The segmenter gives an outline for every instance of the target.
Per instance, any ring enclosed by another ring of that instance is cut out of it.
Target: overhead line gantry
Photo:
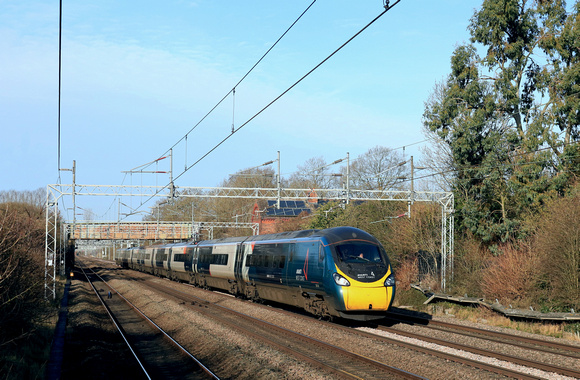
[[[108,196],[121,197],[125,196],[149,198],[175,196],[186,198],[232,198],[277,200],[279,202],[285,200],[307,200],[312,199],[311,194],[315,193],[317,198],[332,201],[338,201],[347,204],[353,201],[395,201],[406,202],[409,206],[416,202],[425,202],[438,203],[441,207],[442,213],[441,242],[441,287],[445,289],[449,271],[453,276],[454,226],[454,196],[452,192],[437,192],[406,190],[377,190],[341,189],[319,189],[271,188],[192,187],[169,188],[164,186],[107,185],[59,184],[47,185],[46,211],[45,286],[55,296],[54,287],[58,254],[57,247],[58,202],[65,196]]]

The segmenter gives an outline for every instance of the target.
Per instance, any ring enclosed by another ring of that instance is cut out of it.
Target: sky
[[[317,0],[285,36],[223,102],[219,103],[313,1],[241,1],[171,0],[163,1],[63,0],[62,19],[60,122],[60,153],[58,148],[59,72],[59,1],[0,0],[0,190],[34,190],[51,184],[72,182],[71,173],[57,169],[71,166],[76,161],[76,183],[107,185],[167,185],[168,174],[123,174],[163,156],[173,147],[173,171],[177,187],[216,187],[230,174],[276,159],[279,150],[282,177],[287,177],[310,158],[322,157],[327,163],[345,157],[348,151],[351,161],[377,145],[396,149],[420,161],[422,147],[429,144],[422,130],[423,107],[435,85],[448,75],[453,48],[469,40],[468,23],[481,0],[403,0],[264,111],[256,115],[383,11],[383,0]],[[150,166],[148,170],[170,171],[169,158]],[[227,140],[195,165],[192,165],[228,136]],[[231,136],[232,127],[241,128]]]

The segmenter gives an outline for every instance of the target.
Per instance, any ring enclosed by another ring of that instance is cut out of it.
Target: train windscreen
[[[335,248],[338,260],[337,265],[345,274],[352,278],[362,282],[371,282],[379,280],[386,275],[389,265],[388,259],[385,253],[377,245],[357,242],[347,243],[337,244]]]
[[[358,263],[365,262],[380,263],[384,262],[382,256],[378,247],[374,245],[369,244],[355,243],[347,243],[345,244],[337,245],[336,248],[340,261],[347,263]]]

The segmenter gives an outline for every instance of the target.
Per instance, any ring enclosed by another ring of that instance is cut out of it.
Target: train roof
[[[261,241],[282,240],[297,239],[311,237],[324,237],[331,244],[349,240],[364,240],[379,244],[376,238],[364,231],[354,227],[344,226],[342,227],[336,227],[321,230],[317,229],[283,232],[271,234],[260,235],[241,237],[231,237],[211,240],[201,241],[197,244],[204,245],[219,244],[236,243],[248,241],[257,242]]]

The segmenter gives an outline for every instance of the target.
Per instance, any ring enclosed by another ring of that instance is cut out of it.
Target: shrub
[[[481,241],[478,242],[470,233],[463,236],[456,235],[455,248],[454,273],[452,283],[453,292],[457,294],[467,294],[471,296],[481,296],[482,292],[480,285],[482,281],[483,271],[490,256],[489,252],[483,245]]]
[[[395,275],[397,282],[397,291],[408,290],[412,288],[409,286],[417,281],[418,268],[416,259],[409,259],[401,263],[396,271]]]
[[[489,299],[498,299],[505,304],[513,303],[520,306],[526,306],[533,302],[531,298],[540,280],[541,272],[541,259],[529,246],[525,245],[506,244],[498,248],[498,256],[489,258],[487,266],[483,269],[481,287],[484,296]]]
[[[541,218],[536,235],[536,248],[542,259],[541,266],[543,270],[547,284],[546,290],[555,307],[566,309],[572,308],[580,309],[580,193],[576,192],[567,197],[554,200],[548,204]]]

